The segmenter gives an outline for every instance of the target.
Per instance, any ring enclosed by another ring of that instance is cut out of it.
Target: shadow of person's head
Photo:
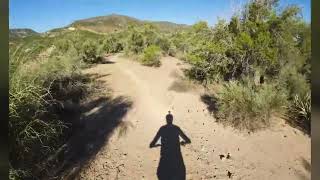
[[[172,124],[173,122],[173,116],[170,111],[169,111],[167,115],[166,116],[166,120],[167,124]]]

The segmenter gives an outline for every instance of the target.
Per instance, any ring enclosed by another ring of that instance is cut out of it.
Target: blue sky
[[[160,20],[169,21],[177,23],[192,24],[200,20],[206,20],[210,25],[214,25],[217,21],[218,17],[226,19],[230,18],[237,8],[247,0],[9,0],[9,24],[10,28],[30,28],[39,32],[44,32],[51,29],[65,26],[76,20],[92,17],[106,15],[114,13],[130,16],[145,20]],[[283,7],[289,4],[296,4],[302,7],[302,13],[305,19],[310,23],[310,0],[280,0],[280,7]]]

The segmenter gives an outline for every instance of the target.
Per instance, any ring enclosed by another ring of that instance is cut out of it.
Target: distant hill
[[[28,36],[39,35],[39,33],[31,29],[24,28],[21,28],[17,29],[10,29],[9,32],[9,37],[10,39],[19,38],[27,37]]]
[[[176,24],[171,22],[163,21],[146,21],[127,16],[115,14],[113,14],[106,16],[102,16],[85,19],[76,21],[69,26],[69,27],[73,27],[77,29],[87,30],[101,33],[105,33],[118,31],[125,28],[129,25],[141,25],[145,23],[150,23],[157,27],[160,31],[165,32],[173,32],[182,29],[188,28],[190,26],[183,24]]]
[[[105,16],[100,16],[86,19],[78,20],[67,26],[58,28],[52,29],[44,33],[39,33],[31,29],[10,29],[9,36],[10,40],[13,40],[35,35],[52,37],[76,30],[83,30],[92,32],[97,33],[109,33],[118,31],[122,30],[126,28],[130,25],[142,25],[146,23],[150,23],[156,27],[162,32],[175,32],[181,30],[186,29],[191,26],[183,24],[178,24],[166,21],[153,21],[141,20],[131,17],[122,15],[114,14]]]

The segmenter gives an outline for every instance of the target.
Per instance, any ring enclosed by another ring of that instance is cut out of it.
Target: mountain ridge
[[[173,32],[181,29],[185,29],[189,27],[189,25],[183,24],[178,24],[173,22],[165,21],[161,21],[141,20],[134,17],[112,13],[112,14],[104,16],[100,16],[77,20],[70,24],[68,27],[74,27],[79,29],[90,30],[102,33],[105,33],[114,32],[122,29],[128,27],[128,25],[142,25],[148,23],[152,24],[153,25],[163,32]]]
[[[98,33],[110,33],[118,31],[124,29],[130,25],[135,25],[152,24],[162,32],[168,33],[177,31],[182,29],[186,29],[190,27],[190,25],[184,24],[180,24],[168,21],[161,21],[141,20],[134,17],[112,13],[108,15],[102,16],[91,17],[83,19],[75,20],[71,24],[61,27],[51,29],[43,33],[39,33],[29,28],[14,28],[9,30],[9,38],[23,38],[28,36],[59,32],[67,30],[75,30],[73,29],[85,30]]]
[[[10,39],[17,38],[23,38],[29,36],[41,34],[37,32],[32,29],[28,28],[11,28],[13,29],[9,29],[9,37]]]

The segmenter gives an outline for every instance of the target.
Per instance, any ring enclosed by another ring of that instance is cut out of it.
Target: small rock
[[[284,139],[285,138],[288,136],[284,135]]]
[[[228,153],[226,157],[228,159],[232,158],[231,157],[229,153]]]
[[[220,156],[219,154],[220,159],[222,160],[225,156],[221,154]]]
[[[227,175],[230,179],[231,178],[232,174],[231,172],[227,170]]]

